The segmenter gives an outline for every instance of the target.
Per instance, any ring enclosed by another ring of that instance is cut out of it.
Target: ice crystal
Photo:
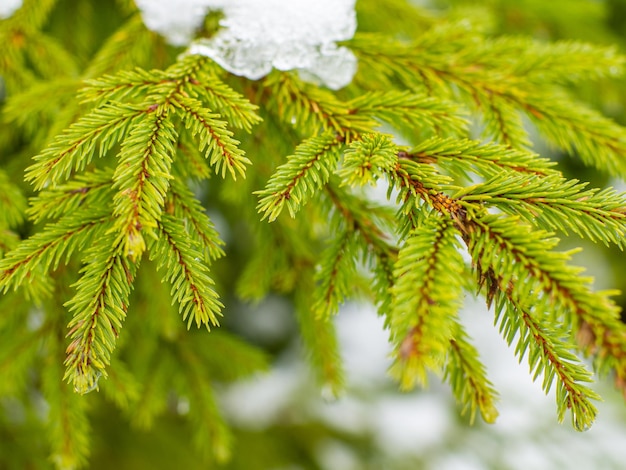
[[[0,0],[0,19],[7,18],[11,16],[15,11],[21,7],[23,0]]]
[[[281,70],[298,70],[303,79],[337,89],[349,84],[356,70],[356,57],[347,49],[336,45],[337,41],[351,39],[356,29],[355,0],[181,0],[173,1],[137,0],[147,27],[164,35],[171,44],[180,45],[188,43],[210,9],[221,9],[224,14],[220,30],[214,37],[193,42],[188,53],[206,55],[232,73],[256,80],[266,75],[274,68]]]

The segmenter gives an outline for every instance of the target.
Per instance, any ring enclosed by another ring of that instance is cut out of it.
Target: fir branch
[[[406,126],[412,129],[430,128],[438,133],[451,134],[462,134],[466,132],[467,122],[459,116],[462,114],[458,105],[435,98],[406,91],[392,91],[382,92],[371,92],[363,94],[348,103],[351,114],[366,116],[390,124],[399,128]]]
[[[26,200],[20,189],[10,181],[6,172],[0,170],[0,229],[15,227],[23,222],[24,218],[23,214],[26,208]]]
[[[51,457],[57,468],[76,468],[85,464],[89,453],[90,426],[87,414],[87,404],[84,399],[76,394],[63,380],[63,371],[61,365],[65,332],[62,324],[54,323],[54,333],[50,335],[46,344],[49,352],[42,374],[42,386],[49,408],[46,421],[52,453]]]
[[[79,96],[83,102],[94,102],[97,107],[102,106],[108,102],[123,102],[136,101],[144,97],[148,94],[156,95],[159,94],[168,94],[171,90],[175,89],[177,85],[165,71],[157,70],[152,70],[148,71],[138,68],[134,70],[130,71],[123,70],[114,75],[104,75],[94,79],[89,79],[85,80],[86,86],[80,89]]]
[[[331,396],[338,397],[344,387],[345,377],[335,327],[332,322],[318,317],[311,310],[311,306],[314,300],[311,294],[314,290],[313,280],[306,276],[301,275],[300,284],[305,284],[307,289],[295,291],[295,300],[296,315],[300,329],[300,334],[305,351],[313,368],[317,380]]]
[[[105,207],[113,197],[112,187],[113,169],[107,169],[103,170],[96,170],[79,175],[66,183],[42,191],[32,199],[26,213],[33,222],[39,222],[45,219],[56,219],[65,214],[70,214],[77,211],[82,207]]]
[[[215,172],[224,178],[227,170],[235,180],[238,174],[245,178],[245,166],[251,163],[249,159],[245,157],[245,152],[237,146],[240,142],[232,138],[232,132],[227,129],[227,123],[219,119],[220,115],[208,112],[199,101],[176,94],[172,102],[182,113],[181,119],[194,137],[198,134],[200,141],[200,151],[206,150],[205,156],[210,159],[210,164],[215,166]]]
[[[479,411],[486,423],[494,423],[499,413],[495,406],[498,395],[492,384],[487,378],[485,368],[480,359],[478,352],[470,342],[468,337],[460,323],[456,321],[455,330],[450,341],[450,346],[444,368],[444,377],[450,384],[457,401],[463,406],[462,414],[469,412],[470,423],[474,422],[476,412]]]
[[[567,180],[557,175],[542,177],[534,175],[521,175],[514,177],[507,175],[499,175],[485,182],[460,191],[453,196],[468,202],[480,202],[512,214],[519,214],[525,219],[543,228],[563,230],[567,235],[568,229],[580,236],[586,237],[595,242],[601,241],[607,245],[615,244],[623,248],[626,238],[626,195],[617,193],[611,189],[600,190],[596,189],[584,190],[587,185],[574,180]]]
[[[512,281],[517,296],[532,303],[536,312],[543,312],[550,315],[553,319],[560,318],[572,331],[576,331],[580,325],[580,321],[590,316],[594,318],[600,317],[617,325],[618,321],[615,306],[610,306],[605,294],[592,292],[589,288],[590,278],[580,276],[582,268],[566,265],[571,253],[554,253],[553,249],[558,241],[542,230],[532,230],[528,225],[520,224],[516,217],[500,215],[485,214],[470,221],[459,219],[459,228],[465,235],[472,259],[483,267],[483,272],[490,268],[501,277],[500,285],[507,286]]]
[[[82,276],[76,284],[76,295],[66,304],[73,316],[68,326],[71,342],[67,349],[65,380],[72,382],[77,392],[83,394],[97,387],[99,377],[107,375],[106,371],[127,311],[130,293],[137,268],[137,264],[130,262],[123,252],[123,241],[112,232],[96,241],[87,251],[84,260],[85,265],[81,270]]]
[[[541,43],[524,38],[509,38],[505,37],[491,41],[495,46],[513,42],[518,43],[515,51],[517,58],[514,64],[516,75],[526,77],[531,80],[546,83],[575,83],[622,75],[626,58],[619,54],[616,48],[611,46],[607,47],[569,40],[563,40],[550,43]]]
[[[392,301],[390,314],[392,338],[395,348],[394,353],[396,360],[390,371],[400,382],[401,389],[410,389],[418,382],[426,385],[428,369],[435,371],[442,370],[455,326],[455,317],[459,308],[462,285],[463,261],[457,249],[455,237],[457,233],[451,221],[435,215],[424,214],[424,219],[411,231],[404,245],[400,250],[394,270],[395,283],[392,288]]]
[[[166,107],[157,106],[137,119],[128,139],[124,141],[119,157],[120,162],[115,170],[113,187],[117,192],[113,199],[114,205],[115,229],[123,238],[124,253],[134,260],[138,259],[146,248],[142,233],[144,231],[152,235],[160,218],[169,186],[169,181],[172,177],[170,168],[176,145],[177,135],[172,122],[168,118],[168,111]]]
[[[174,179],[171,185],[171,189],[168,195],[168,202],[172,207],[167,211],[171,213],[173,209],[173,215],[180,220],[184,221],[188,233],[196,243],[198,247],[202,247],[204,254],[203,259],[208,262],[224,256],[224,252],[222,248],[224,244],[215,228],[214,224],[207,215],[204,209],[187,186]]]
[[[377,124],[369,117],[356,114],[351,110],[349,104],[340,102],[331,92],[302,82],[290,73],[283,73],[274,72],[268,76],[264,83],[265,87],[271,91],[269,104],[276,108],[274,112],[288,125],[295,126],[297,130],[305,135],[314,135],[322,132],[335,133],[348,139],[352,133],[369,132]]]
[[[566,411],[570,409],[574,428],[581,431],[589,428],[594,421],[597,411],[591,400],[596,400],[600,398],[595,392],[582,384],[592,382],[592,376],[571,351],[573,344],[560,338],[565,332],[550,327],[530,312],[531,308],[523,303],[518,297],[510,282],[507,288],[499,276],[495,275],[492,271],[482,274],[482,267],[478,266],[479,276],[488,276],[488,286],[496,282],[498,291],[495,295],[496,321],[500,323],[500,331],[510,346],[517,337],[516,354],[521,361],[528,351],[529,366],[536,380],[538,375],[543,374],[542,388],[548,394],[555,379],[557,379],[556,401],[559,423],[563,420]]]
[[[201,69],[195,76],[185,83],[183,90],[190,96],[200,101],[210,109],[220,113],[228,122],[232,126],[243,129],[247,132],[251,132],[253,126],[257,125],[262,121],[256,112],[258,107],[224,83],[216,76]]]
[[[352,142],[348,145],[344,153],[344,159],[338,174],[347,184],[352,186],[356,185],[361,186],[367,184],[375,183],[384,173],[392,170],[397,163],[397,148],[390,135],[375,133],[377,134],[364,134],[359,139]]]
[[[615,371],[617,375],[616,382],[622,389],[626,372],[626,328],[619,320],[618,309],[610,297],[614,292],[592,292],[588,286],[590,279],[580,277],[581,269],[565,265],[569,255],[551,252],[556,241],[546,239],[545,234],[537,231],[531,232],[527,227],[519,226],[509,217],[485,216],[469,223],[461,222],[461,228],[473,258],[483,274],[480,280],[480,285],[498,275],[497,284],[492,281],[486,297],[489,304],[498,291],[498,285],[507,288],[507,295],[532,303],[535,315],[546,315],[553,323],[559,320],[571,336],[576,336],[583,353],[595,355],[596,369],[600,371]]]
[[[26,180],[32,183],[38,191],[50,183],[56,184],[63,179],[68,179],[72,171],[80,171],[85,169],[86,165],[90,163],[97,146],[98,157],[102,157],[120,140],[134,120],[142,115],[145,111],[144,107],[117,103],[106,105],[91,112],[72,125],[62,134],[55,138],[53,142],[40,154],[34,157],[35,163],[28,168],[26,175]]]
[[[287,158],[287,162],[279,167],[266,185],[264,190],[255,192],[260,198],[257,208],[258,211],[264,213],[263,218],[272,221],[276,219],[286,205],[292,218],[309,197],[326,184],[338,161],[340,149],[343,145],[343,140],[330,131],[319,136],[308,139],[303,142],[296,148],[295,153]]]
[[[583,162],[611,174],[626,177],[626,166],[623,156],[626,152],[626,130],[608,118],[572,100],[555,90],[551,90],[549,94],[537,93],[520,98],[520,102],[533,122],[541,133],[553,144],[571,154],[577,154]]]
[[[429,87],[455,87],[464,92],[476,104],[486,104],[488,126],[497,131],[497,135],[506,138],[505,143],[524,144],[520,139],[524,134],[510,106],[514,106],[528,115],[549,139],[567,151],[577,150],[585,162],[606,170],[623,175],[625,171],[619,157],[624,151],[622,143],[626,138],[626,132],[609,120],[569,100],[557,89],[551,87],[548,94],[538,92],[537,84],[516,73],[515,67],[510,66],[511,61],[517,62],[519,58],[504,55],[500,49],[482,40],[468,48],[467,43],[460,49],[444,56],[435,50],[419,51],[419,47],[399,43],[374,45],[372,38],[356,39],[351,44],[370,68],[388,67],[388,74],[397,76],[410,88],[421,82],[426,82]],[[616,58],[616,67],[623,62],[623,58]],[[514,133],[505,131],[508,126]]]
[[[334,207],[343,220],[344,225],[354,230],[366,245],[367,253],[370,262],[374,264],[373,270],[374,274],[374,292],[375,300],[379,307],[379,312],[388,319],[391,300],[390,289],[394,282],[393,267],[397,258],[398,249],[389,241],[395,219],[392,212],[387,208],[375,205],[344,190],[332,182],[326,186],[326,191]]]
[[[337,234],[322,254],[315,277],[316,285],[313,297],[316,299],[311,310],[321,319],[326,319],[338,312],[340,306],[352,291],[352,285],[356,272],[356,259],[358,255],[358,246],[355,233],[350,230],[345,230]]]
[[[451,173],[465,175],[472,173],[485,178],[489,178],[499,175],[503,172],[510,174],[514,172],[525,174],[546,175],[559,174],[553,169],[554,163],[529,152],[513,149],[494,143],[485,144],[474,140],[434,137],[421,143],[400,155],[420,163],[437,164]]]
[[[224,462],[230,459],[233,437],[224,419],[219,412],[212,385],[201,358],[183,341],[178,341],[175,350],[179,358],[179,363],[183,365],[183,376],[187,383],[185,390],[188,394],[191,410],[191,420],[195,428],[194,443],[206,456],[212,457],[219,462]]]
[[[47,225],[44,230],[23,241],[0,261],[0,288],[5,292],[11,287],[15,288],[19,285],[36,281],[41,275],[31,276],[32,273],[44,273],[51,268],[56,270],[64,255],[66,264],[74,250],[87,246],[101,235],[106,222],[110,221],[110,213],[105,210],[97,210],[86,208],[71,215],[65,216],[55,223]]]
[[[177,161],[179,164],[175,166],[176,174],[182,177],[189,177],[201,179],[209,179],[213,174],[204,156],[193,140],[189,132],[185,129],[181,129],[178,144]]]
[[[179,310],[189,329],[194,321],[198,328],[203,325],[209,329],[211,325],[218,325],[218,317],[223,306],[213,288],[214,281],[207,274],[208,270],[200,261],[203,256],[196,244],[189,238],[181,221],[174,218],[164,213],[159,224],[156,240],[151,242],[150,251],[150,260],[157,260],[157,270],[165,269],[164,280],[168,280],[171,285],[171,292],[173,299],[179,303]]]
[[[480,96],[476,96],[478,107],[482,114],[482,119],[484,123],[484,129],[482,134],[495,142],[498,142],[512,148],[525,149],[531,146],[528,134],[524,127],[521,114],[518,109],[506,99],[492,95],[486,97]]]

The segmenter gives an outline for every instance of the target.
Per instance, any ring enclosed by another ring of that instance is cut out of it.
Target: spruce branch
[[[323,134],[306,140],[297,147],[294,154],[287,158],[287,162],[279,167],[268,182],[264,190],[256,192],[260,199],[257,207],[258,211],[263,213],[263,218],[274,221],[286,206],[291,216],[294,217],[299,208],[318,190],[327,182],[335,168],[339,158],[339,152],[343,145],[343,140],[331,131]]]
[[[542,177],[535,175],[504,176],[500,175],[480,184],[462,190],[453,196],[468,202],[477,202],[494,207],[511,214],[518,214],[542,228],[552,230],[572,231],[578,235],[596,242],[600,241],[607,245],[614,244],[623,248],[626,235],[626,195],[617,193],[614,189],[599,190],[595,189],[585,190],[586,184],[573,180],[567,180],[557,175]]]
[[[526,151],[508,148],[500,144],[490,143],[486,144],[474,140],[434,137],[424,141],[402,153],[401,156],[422,163],[436,164],[452,174],[461,175],[470,180],[467,175],[471,173],[484,178],[490,178],[504,173],[513,175],[516,173],[542,175],[559,174],[553,167],[555,163]]]
[[[174,217],[185,222],[187,232],[196,243],[198,247],[202,247],[204,254],[203,259],[207,262],[217,259],[225,255],[222,247],[224,244],[215,228],[214,224],[204,211],[204,209],[186,185],[182,184],[176,179],[172,181],[170,190],[168,194],[168,213],[173,213]]]
[[[0,170],[0,229],[15,227],[24,221],[23,215],[26,208],[26,200],[20,189],[11,182],[6,172]]]
[[[376,182],[386,171],[390,171],[395,165],[397,161],[397,148],[390,135],[378,134],[364,134],[359,139],[354,141],[349,144],[344,152],[344,157],[342,166],[338,173],[339,177],[343,179],[345,183],[351,186],[360,186]]]
[[[42,153],[34,157],[35,163],[27,171],[25,179],[35,185],[35,189],[40,190],[49,184],[57,184],[63,179],[68,179],[73,171],[83,171],[91,161],[94,153],[101,157],[107,153],[113,146],[121,140],[134,119],[140,117],[144,112],[144,108],[140,106],[128,105],[116,103],[98,108],[83,117],[55,139]]]
[[[207,274],[208,270],[202,263],[203,255],[194,241],[190,240],[181,221],[165,213],[159,224],[157,236],[150,246],[151,260],[156,260],[158,270],[165,270],[163,281],[167,279],[171,286],[171,294],[174,300],[178,302],[180,311],[189,328],[194,321],[198,328],[203,325],[209,330],[211,325],[218,326],[218,317],[223,306],[213,288],[214,281]]]
[[[65,362],[66,368],[64,379],[72,383],[78,393],[84,394],[98,387],[98,379],[102,376],[107,376],[106,369],[110,362],[113,350],[127,312],[132,284],[136,274],[137,266],[124,255],[124,241],[110,232],[105,236],[99,239],[86,252],[84,260],[85,265],[81,270],[82,276],[76,284],[76,295],[66,304],[73,316],[68,326],[71,341],[66,351],[67,355]]]
[[[351,229],[347,229],[337,234],[321,255],[321,260],[318,264],[319,268],[315,275],[316,285],[314,296],[316,300],[311,309],[319,318],[326,319],[338,312],[340,306],[352,291],[352,284],[356,275],[356,259],[358,255],[358,246],[355,234]]]
[[[362,116],[351,111],[349,104],[343,103],[328,91],[302,82],[292,74],[274,72],[264,81],[264,85],[270,92],[269,104],[284,123],[295,127],[306,136],[314,135],[324,132],[329,134],[335,133],[347,139],[350,133],[369,132],[376,123],[368,115]]]
[[[485,368],[479,357],[478,352],[470,342],[468,336],[460,323],[456,322],[444,368],[444,379],[449,382],[457,401],[463,406],[462,413],[469,413],[469,419],[472,424],[478,410],[486,423],[494,423],[499,413],[495,405],[498,395],[492,384],[487,378]]]
[[[501,279],[492,271],[482,272],[482,267],[478,265],[477,270],[479,277],[486,277],[485,285],[488,293],[496,287],[495,299],[496,320],[500,325],[500,331],[510,346],[517,337],[515,352],[521,362],[528,350],[529,365],[535,379],[543,373],[542,387],[547,394],[556,379],[557,383],[556,397],[558,420],[562,421],[567,410],[571,411],[572,421],[574,428],[581,431],[589,428],[595,419],[597,410],[591,400],[601,399],[596,393],[584,384],[592,381],[592,376],[571,351],[574,347],[572,342],[560,339],[567,333],[550,327],[533,313],[531,307],[525,305],[517,296],[511,280],[506,288]]]
[[[219,462],[226,462],[230,457],[233,435],[219,411],[212,384],[201,359],[189,346],[185,341],[181,341],[176,344],[175,351],[184,367],[184,377],[188,386],[184,388],[188,393],[190,404],[195,411],[191,419],[195,429],[194,444],[207,456],[215,459]]]
[[[468,123],[460,116],[462,113],[457,105],[435,98],[406,91],[392,91],[385,92],[372,92],[363,94],[349,102],[351,114],[366,116],[390,124],[399,128],[407,127],[413,129],[429,128],[438,133],[451,134],[464,134]]]
[[[110,213],[105,210],[95,211],[91,209],[83,209],[60,219],[57,223],[48,224],[43,231],[37,233],[30,238],[21,242],[17,247],[0,260],[0,287],[5,292],[12,287],[16,288],[21,284],[34,282],[37,286],[42,275],[50,269],[56,269],[65,255],[65,264],[74,251],[88,245],[101,234],[106,223],[110,221]],[[37,273],[36,277],[31,275]]]
[[[146,248],[142,232],[152,236],[160,219],[169,185],[172,157],[178,137],[173,124],[167,117],[169,110],[165,107],[157,106],[137,119],[133,128],[122,146],[119,156],[119,162],[113,177],[113,188],[117,191],[113,199],[115,222],[114,228],[123,238],[124,254],[134,260],[138,259]]]
[[[389,372],[399,380],[401,388],[410,389],[418,382],[425,385],[427,381],[427,370],[438,372],[442,370],[455,326],[455,317],[460,304],[462,285],[460,277],[463,272],[463,262],[457,249],[456,231],[451,221],[437,216],[429,217],[424,213],[424,220],[412,230],[399,252],[394,271],[395,282],[391,290],[392,300],[390,312],[392,339],[396,361]]]
[[[42,192],[30,200],[30,207],[25,211],[29,218],[36,223],[46,219],[57,219],[66,214],[74,213],[84,207],[99,207],[106,206],[113,196],[112,184],[113,174],[113,169],[96,170],[77,175],[74,179]]]
[[[224,178],[227,170],[234,179],[239,175],[245,178],[245,165],[250,164],[250,160],[244,156],[245,152],[238,147],[239,141],[232,138],[232,133],[227,128],[227,123],[219,119],[219,115],[207,112],[203,107],[202,102],[179,95],[174,98],[173,103],[182,113],[181,119],[194,137],[198,135],[200,151],[206,150],[206,157],[210,157],[210,164],[215,166],[215,172]]]

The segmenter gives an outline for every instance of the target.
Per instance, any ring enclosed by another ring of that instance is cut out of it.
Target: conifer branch
[[[492,384],[487,378],[485,368],[479,357],[478,352],[470,342],[466,333],[459,322],[456,322],[455,330],[450,341],[450,346],[444,368],[444,377],[450,384],[457,401],[463,406],[462,414],[469,412],[469,419],[472,424],[478,410],[486,423],[494,423],[499,413],[495,406],[498,395]]]
[[[65,255],[66,264],[73,251],[88,244],[100,235],[105,223],[110,220],[110,214],[105,211],[97,211],[86,209],[64,217],[57,222],[46,226],[44,230],[23,241],[13,250],[0,260],[0,287],[5,292],[11,287],[15,288],[21,284],[36,281],[39,276],[31,276],[32,273],[47,272],[50,268],[56,269]]]
[[[332,396],[338,396],[344,387],[345,379],[337,337],[333,323],[327,319],[318,317],[312,312],[310,307],[314,300],[310,293],[314,291],[313,279],[304,278],[299,281],[307,284],[307,290],[300,290],[296,292],[296,310],[297,318],[300,328],[300,333],[304,346],[318,381],[329,391]]]
[[[339,151],[344,141],[331,132],[327,132],[321,135],[306,140],[297,147],[294,154],[287,158],[287,162],[279,167],[268,182],[264,190],[255,192],[260,198],[257,210],[264,213],[263,218],[272,221],[276,219],[286,205],[292,218],[310,196],[325,185],[336,166],[339,156]]]
[[[220,113],[228,122],[232,126],[243,129],[250,134],[253,127],[261,122],[261,118],[256,113],[258,106],[253,104],[216,77],[216,76],[203,70],[199,70],[195,77],[186,82],[183,90],[190,96],[202,102],[210,109]]]
[[[548,175],[559,174],[553,169],[554,163],[529,152],[513,149],[497,144],[492,143],[486,144],[472,140],[434,137],[425,141],[405,152],[401,153],[402,157],[408,158],[420,163],[437,164],[451,173],[465,175],[472,173],[485,178],[490,178],[505,172],[540,175]]]
[[[32,199],[26,213],[33,222],[39,222],[45,219],[56,219],[66,214],[74,213],[84,207],[100,207],[107,204],[113,197],[112,185],[113,173],[111,169],[97,170],[78,175],[74,179],[50,189],[40,192],[36,197]]]
[[[210,325],[218,326],[218,317],[223,306],[213,288],[214,281],[207,274],[208,269],[201,262],[203,256],[194,242],[190,240],[182,223],[168,214],[164,214],[159,224],[156,240],[150,244],[151,260],[156,260],[158,270],[165,268],[164,278],[171,284],[171,294],[174,300],[178,302],[180,311],[189,328],[194,321],[198,328],[203,325],[210,329]]]
[[[194,444],[207,456],[213,457],[219,462],[226,462],[230,456],[233,438],[230,430],[220,413],[213,392],[213,388],[203,363],[185,341],[177,342],[175,350],[180,359],[180,363],[184,365],[184,376],[188,384],[190,404],[195,411],[192,419],[195,429]]]
[[[245,152],[238,147],[239,141],[232,138],[232,133],[227,128],[227,122],[218,119],[219,115],[210,113],[205,110],[200,102],[177,94],[172,103],[182,111],[182,120],[193,136],[199,135],[200,145],[200,151],[206,150],[206,157],[210,157],[210,164],[215,166],[215,171],[224,178],[227,170],[235,180],[238,174],[245,178],[245,165],[250,164],[250,160],[244,156]]]
[[[306,135],[314,135],[322,132],[335,133],[348,139],[350,132],[357,133],[370,131],[375,124],[368,116],[361,116],[351,111],[349,105],[343,103],[328,91],[303,83],[292,74],[275,72],[269,75],[263,85],[270,89],[272,98],[269,103],[276,107],[275,111],[282,121],[290,125],[294,125]]]
[[[391,297],[389,294],[391,287],[394,283],[393,266],[397,258],[398,250],[392,243],[388,234],[392,230],[394,218],[392,214],[384,208],[375,205],[366,200],[357,197],[344,190],[331,181],[325,189],[334,207],[343,220],[345,226],[354,230],[356,235],[365,243],[366,253],[365,257],[370,257],[370,261],[374,264],[373,268],[374,276],[374,298],[379,307],[379,312],[387,318],[390,308]]]
[[[477,202],[496,207],[508,213],[519,215],[543,228],[550,229],[559,229],[567,233],[568,229],[580,236],[586,237],[595,242],[601,241],[607,245],[612,244],[623,247],[626,239],[626,195],[617,193],[611,189],[600,190],[595,189],[585,190],[586,184],[581,184],[574,180],[567,180],[557,175],[542,177],[523,175],[515,177],[501,175],[494,177],[488,181],[463,190],[453,196],[468,202]]]
[[[9,181],[8,175],[4,171],[0,171],[0,229],[15,227],[24,221],[23,215],[26,208],[26,200],[20,189]]]
[[[543,135],[553,144],[571,154],[575,153],[580,156],[583,162],[611,174],[626,177],[626,165],[623,156],[626,151],[626,130],[608,118],[570,99],[562,93],[552,90],[549,95],[545,94],[530,94],[520,99],[528,112],[529,117]]]
[[[412,129],[431,128],[439,133],[452,134],[464,134],[468,123],[459,116],[461,112],[458,106],[435,98],[404,91],[389,91],[387,92],[372,92],[361,95],[349,102],[351,114],[367,116],[400,128],[407,126]]]
[[[349,144],[344,152],[344,157],[342,167],[337,173],[348,185],[355,186],[361,186],[376,182],[385,172],[393,169],[397,161],[397,147],[389,135],[376,133],[378,134],[364,134],[357,140],[355,140]]]
[[[460,277],[463,271],[463,262],[457,249],[455,240],[456,232],[450,220],[434,216],[424,218],[421,224],[415,227],[400,250],[394,270],[395,283],[392,288],[391,321],[392,340],[394,344],[396,360],[390,371],[399,380],[401,388],[410,389],[418,382],[426,385],[428,369],[438,372],[442,370],[455,326],[454,318],[459,307],[462,283]]]
[[[529,366],[536,379],[539,374],[543,374],[542,387],[546,393],[550,390],[555,379],[557,379],[556,397],[559,421],[562,422],[566,411],[570,409],[574,428],[578,430],[585,430],[592,424],[598,411],[590,400],[599,400],[599,396],[584,384],[592,381],[591,375],[576,356],[570,352],[573,347],[572,343],[560,340],[564,332],[550,328],[534,314],[529,306],[525,306],[517,296],[511,280],[507,288],[502,282],[502,278],[491,271],[483,272],[481,266],[477,265],[478,276],[486,278],[488,297],[495,287],[496,320],[500,322],[500,331],[510,346],[517,337],[516,354],[521,361],[528,351]]]
[[[95,110],[83,117],[62,134],[57,137],[43,152],[34,158],[35,162],[27,171],[25,179],[35,185],[35,189],[40,190],[49,183],[56,184],[62,179],[68,179],[72,171],[84,170],[87,164],[90,163],[97,146],[98,157],[102,157],[120,140],[134,119],[142,115],[144,108],[140,106],[126,105],[118,103],[106,105]]]
[[[67,355],[65,362],[66,368],[64,379],[73,384],[76,391],[82,394],[89,392],[98,386],[98,380],[103,374],[106,378],[106,371],[127,311],[132,284],[137,270],[137,264],[130,262],[123,252],[123,240],[110,233],[94,243],[86,253],[84,261],[85,265],[81,270],[82,277],[76,284],[76,295],[66,304],[73,316],[68,326],[71,341],[66,351]]]
[[[351,283],[354,279],[356,270],[357,246],[354,233],[350,230],[344,230],[336,235],[333,241],[325,250],[319,263],[319,269],[315,274],[316,286],[314,296],[316,300],[312,307],[312,311],[320,318],[327,319],[338,311],[341,304],[349,295],[352,289]]]
[[[173,206],[167,210],[170,214],[173,210],[173,215],[180,220],[185,221],[187,231],[192,238],[204,251],[204,255],[203,259],[208,262],[224,256],[224,252],[222,246],[224,243],[220,238],[213,223],[207,215],[201,205],[186,185],[181,184],[178,180],[172,180],[171,189],[168,195],[168,201]]]
[[[152,235],[156,227],[163,209],[171,175],[171,164],[177,139],[177,134],[171,121],[167,119],[168,109],[164,107],[155,107],[140,117],[131,131],[128,139],[124,141],[119,157],[120,162],[115,170],[113,188],[118,191],[113,199],[114,205],[115,229],[123,238],[124,253],[134,260],[138,259],[146,248],[142,232]]]

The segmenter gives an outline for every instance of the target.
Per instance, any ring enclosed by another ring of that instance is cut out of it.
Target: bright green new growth
[[[588,189],[585,183],[566,179],[553,163],[530,152],[524,118],[557,147],[614,176],[626,177],[626,130],[568,96],[565,85],[616,75],[625,59],[613,50],[574,42],[540,43],[525,39],[488,37],[462,23],[437,20],[402,41],[384,33],[360,33],[346,44],[359,58],[359,70],[353,84],[337,94],[301,81],[294,72],[275,72],[255,82],[228,75],[206,57],[183,55],[161,69],[114,70],[116,53],[124,65],[145,45],[159,41],[131,17],[86,66],[82,82],[67,78],[65,96],[78,96],[59,113],[64,128],[37,129],[32,123],[55,112],[36,98],[61,86],[41,70],[37,84],[24,59],[10,59],[23,50],[10,47],[0,70],[9,91],[4,117],[43,146],[25,173],[35,192],[27,209],[22,189],[0,170],[0,285],[8,305],[25,292],[45,314],[44,326],[7,342],[8,355],[44,339],[50,348],[43,386],[53,416],[65,415],[82,437],[74,439],[56,427],[50,431],[54,455],[60,468],[86,462],[88,424],[83,401],[65,393],[62,377],[81,395],[99,387],[135,422],[146,427],[166,407],[165,377],[178,367],[177,390],[188,387],[199,447],[220,460],[228,458],[232,439],[213,398],[212,376],[231,380],[266,366],[263,356],[250,347],[211,329],[209,347],[162,315],[146,321],[154,343],[124,339],[127,319],[136,313],[132,300],[152,295],[154,279],[166,283],[186,326],[217,326],[225,301],[220,299],[220,280],[213,275],[213,263],[225,255],[224,244],[209,215],[212,210],[233,213],[249,230],[249,264],[238,276],[236,291],[245,300],[259,300],[273,292],[293,298],[303,341],[318,379],[337,394],[345,381],[331,318],[347,300],[364,295],[376,304],[389,332],[394,361],[390,372],[404,390],[426,384],[433,372],[448,382],[463,411],[473,420],[478,411],[486,422],[495,421],[497,394],[458,315],[464,295],[480,294],[494,311],[497,328],[547,391],[555,387],[559,421],[569,412],[575,429],[587,429],[595,419],[597,394],[587,386],[593,377],[575,353],[593,357],[595,370],[613,375],[619,388],[626,384],[626,331],[609,292],[594,292],[581,269],[570,265],[571,252],[556,252],[559,232],[623,248],[626,235],[626,196],[611,189]],[[23,8],[37,10],[43,17],[17,15],[0,24],[0,38],[7,38],[26,21],[35,37],[48,11],[27,0]],[[24,355],[7,372],[19,390],[34,356]],[[363,187],[380,184],[389,187],[386,203],[372,201]],[[69,73],[72,56],[52,48],[50,61]],[[27,216],[35,225],[31,235],[21,240],[16,231]],[[483,122],[481,137],[469,138],[468,117]],[[0,321],[0,331],[19,332],[19,322]],[[66,310],[72,316],[66,331],[61,320]],[[115,358],[119,342],[129,356]],[[215,358],[228,356],[229,367]],[[22,307],[13,314],[26,315],[28,308]]]

